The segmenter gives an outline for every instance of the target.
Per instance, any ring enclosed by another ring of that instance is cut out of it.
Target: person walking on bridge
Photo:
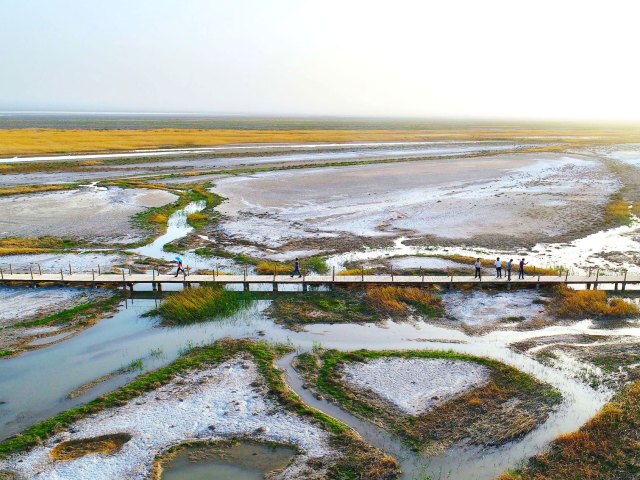
[[[502,278],[502,262],[501,262],[499,257],[498,257],[495,263],[496,273],[496,278]]]
[[[181,257],[176,257],[177,265],[177,270],[175,276],[175,277],[179,277],[178,276],[181,271],[183,275],[186,276],[186,273],[183,267],[183,261]]]
[[[300,269],[300,263],[298,258],[296,257],[295,261],[295,265],[294,270],[291,275],[291,279],[292,277],[293,279],[294,275],[298,275],[299,278],[303,277],[302,276]]]
[[[480,258],[477,258],[477,259],[474,265],[475,265],[475,274],[474,278],[478,278],[481,279],[481,270],[482,264]]]
[[[513,259],[510,259],[507,264],[507,275],[508,281],[511,281],[511,276],[513,264]]]
[[[519,279],[524,279],[525,277],[525,265],[527,265],[524,258],[522,258],[519,263]]]

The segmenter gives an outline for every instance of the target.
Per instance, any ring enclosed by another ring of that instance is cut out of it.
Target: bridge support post
[[[591,289],[591,283],[586,283],[586,289],[589,290]]]
[[[302,283],[302,288],[303,292],[307,292],[308,290],[308,284],[305,282]]]
[[[617,291],[618,289],[618,282],[614,283],[614,290]]]
[[[511,284],[510,280],[507,284],[507,289],[510,290],[511,290]]]
[[[250,291],[249,290],[249,284],[250,283],[247,282],[243,283],[243,290],[246,292]]]
[[[152,291],[155,291],[153,292],[157,291],[157,284],[156,282],[152,282]]]
[[[128,286],[131,293],[135,292],[134,291],[134,285],[133,283],[129,283]]]
[[[162,284],[159,282],[157,282],[157,291],[160,293],[162,293]]]
[[[278,287],[278,283],[277,282],[273,282],[273,290],[274,292],[278,292],[279,291]]]

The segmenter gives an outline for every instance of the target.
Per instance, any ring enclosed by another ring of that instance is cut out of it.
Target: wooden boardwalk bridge
[[[634,274],[602,275],[598,272],[594,275],[526,275],[525,279],[518,279],[517,276],[497,278],[493,276],[484,276],[480,279],[462,275],[439,275],[435,276],[415,275],[337,275],[333,273],[329,275],[310,275],[292,278],[288,275],[256,275],[245,272],[239,275],[229,274],[196,274],[175,276],[171,274],[149,273],[90,273],[49,273],[35,272],[31,270],[26,273],[19,273],[0,271],[0,284],[22,284],[33,287],[43,284],[56,284],[86,286],[111,286],[127,288],[133,291],[135,285],[148,284],[155,290],[162,291],[162,284],[182,284],[186,287],[196,284],[242,285],[244,290],[250,290],[252,285],[271,285],[274,292],[281,286],[299,285],[305,292],[309,286],[371,286],[390,285],[423,287],[437,285],[453,289],[456,285],[465,286],[473,285],[490,287],[501,286],[523,286],[536,287],[558,285],[578,285],[596,289],[601,285],[613,285],[614,290],[624,290],[628,284],[640,284],[640,275]]]

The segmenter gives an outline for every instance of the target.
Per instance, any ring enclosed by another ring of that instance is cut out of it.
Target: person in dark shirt
[[[296,258],[295,261],[295,265],[294,270],[291,275],[291,278],[295,277],[294,276],[294,275],[298,275],[300,279],[302,276],[300,269],[300,263],[298,258]]]

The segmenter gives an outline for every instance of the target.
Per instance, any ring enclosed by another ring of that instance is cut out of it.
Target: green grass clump
[[[11,356],[14,352],[10,350],[0,350],[0,357]]]
[[[226,290],[217,286],[206,286],[198,288],[189,288],[168,297],[153,313],[159,314],[165,324],[172,325],[188,324],[206,320],[229,316],[248,306],[252,298],[251,292],[239,292]]]

